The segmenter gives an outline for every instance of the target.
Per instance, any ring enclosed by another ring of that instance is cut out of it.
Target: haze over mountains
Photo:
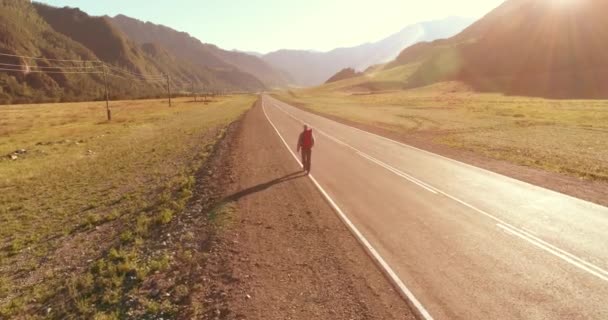
[[[395,60],[367,71],[364,75],[354,76],[345,81],[331,84],[331,88],[340,88],[344,90],[395,90],[419,87],[446,81],[460,81],[475,91],[550,98],[581,98],[585,99],[608,98],[608,21],[603,17],[608,10],[608,1],[598,0],[559,1],[547,0],[509,0],[460,33],[450,38],[415,44],[403,50]]]
[[[161,96],[166,94],[165,74],[170,75],[174,92],[223,90],[244,91],[257,91],[290,85],[308,86],[322,84],[331,78],[332,88],[354,86],[364,90],[406,89],[446,81],[461,81],[477,91],[502,92],[508,94],[560,98],[608,98],[608,23],[604,16],[608,9],[608,1],[600,0],[557,1],[545,0],[509,0],[472,25],[469,19],[451,18],[412,25],[380,41],[324,52],[297,50],[281,50],[263,55],[225,50],[168,27],[119,15],[115,17],[92,17],[78,9],[60,8],[17,0],[3,0],[0,4],[0,70],[0,103],[89,100],[104,98],[102,66],[107,65],[111,98],[128,98]],[[92,60],[88,64],[50,60]],[[16,56],[45,57],[50,59],[31,59]]]
[[[295,85],[308,86],[321,84],[330,78],[335,73],[345,68],[351,68],[362,71],[373,65],[390,61],[396,57],[404,48],[421,41],[430,41],[455,35],[471,24],[475,20],[470,18],[451,17],[445,19],[415,24],[406,27],[400,31],[386,38],[376,42],[362,44],[358,46],[346,48],[339,48],[326,52],[319,52],[303,50],[279,50],[262,56],[264,60],[273,66],[287,71],[292,78]]]
[[[169,74],[174,91],[189,91],[193,87],[200,91],[228,90],[255,91],[292,84],[301,85],[321,84],[335,72],[346,67],[361,69],[393,58],[401,49],[417,41],[451,35],[471,22],[467,19],[453,18],[410,26],[383,40],[350,48],[340,48],[327,53],[287,50],[264,55],[224,50],[212,44],[207,44],[183,32],[149,22],[145,22],[122,15],[114,17],[93,17],[76,8],[58,8],[38,3],[32,3],[16,0],[5,0],[1,4],[0,22],[7,27],[0,40],[0,53],[33,57],[45,57],[52,60],[41,60],[1,56],[0,63],[12,65],[0,73],[3,88],[0,100],[5,103],[40,101],[66,101],[100,99],[103,95],[102,64],[89,65],[84,69],[67,62],[63,63],[53,60],[98,60],[108,66],[110,97],[115,98],[151,97],[163,95],[166,90],[163,75]],[[83,73],[65,73],[66,70],[100,72],[96,74]],[[155,81],[145,81],[148,77]]]

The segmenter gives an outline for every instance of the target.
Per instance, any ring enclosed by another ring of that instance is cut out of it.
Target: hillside
[[[348,48],[340,48],[327,52],[318,52],[302,50],[281,50],[264,55],[263,59],[273,66],[287,71],[298,85],[308,86],[321,84],[338,71],[349,67],[358,70],[364,70],[370,66],[381,63],[387,62],[395,58],[401,50],[415,43],[422,41],[428,41],[451,36],[459,32],[472,23],[472,19],[452,17],[446,19],[421,23],[406,27],[399,32],[379,41]]]
[[[54,101],[78,101],[103,99],[104,85],[101,61],[108,66],[108,82],[111,99],[164,96],[167,88],[161,74],[170,74],[174,92],[190,90],[193,82],[199,90],[225,90],[256,91],[265,88],[264,84],[255,77],[232,66],[214,68],[197,65],[176,57],[160,45],[151,43],[136,44],[104,17],[92,17],[77,9],[51,7],[46,5],[15,0],[0,1],[0,24],[3,30],[0,36],[0,62],[0,104]],[[131,73],[143,74],[151,79],[144,79]],[[41,60],[34,57],[46,57]],[[90,61],[83,64],[82,60]]]
[[[334,75],[325,82],[326,84],[343,80],[356,77],[362,74],[360,73],[355,71],[354,69],[350,68],[345,68],[340,71]]]
[[[158,73],[159,71],[149,66],[145,56],[137,46],[126,38],[103,17],[91,17],[85,13],[76,8],[56,8],[42,4],[36,3],[33,5],[39,14],[54,30],[63,34],[75,41],[79,42],[90,50],[102,61],[140,73]]]
[[[0,35],[0,53],[10,55],[44,56],[55,59],[74,60],[97,60],[96,56],[84,46],[55,31],[39,16],[30,3],[18,0],[5,0],[0,3],[0,24],[2,28]],[[46,68],[57,65],[45,60],[30,60],[26,61],[21,58],[10,56],[0,56],[0,61],[3,69],[0,73],[0,103],[12,103],[34,101],[42,101],[48,97],[52,97],[56,99],[71,99],[87,91],[93,96],[100,97],[100,83],[101,79],[98,75],[65,74],[25,73],[21,71],[8,71],[22,69],[21,65]],[[43,69],[52,71],[54,69]]]
[[[600,0],[568,1],[524,0],[509,0],[458,35],[446,40],[412,46],[403,51],[389,67],[421,62],[421,66],[407,81],[408,88],[449,80],[461,80],[479,91],[503,92],[507,94],[559,98],[604,98],[608,97],[608,27],[608,21],[603,16],[608,10],[608,2]]]
[[[190,89],[192,83],[207,90],[217,90],[221,89],[234,90],[258,90],[264,88],[263,84],[255,77],[232,66],[222,65],[212,63],[207,66],[197,65],[191,61],[176,56],[160,43],[154,41],[138,44],[131,39],[119,29],[106,17],[91,17],[78,9],[68,8],[56,8],[39,4],[34,5],[39,13],[54,29],[83,44],[95,53],[102,61],[125,68],[132,72],[147,74],[169,74],[177,89]],[[160,49],[148,54],[140,47],[151,44]]]
[[[273,68],[258,57],[237,51],[228,51],[211,44],[206,44],[184,32],[180,32],[165,26],[154,24],[150,22],[144,22],[122,15],[117,15],[116,17],[110,18],[113,24],[121,30],[136,42],[140,44],[152,42],[162,45],[174,55],[180,58],[205,67],[216,68],[231,69],[238,68],[238,69],[251,74],[269,86],[281,86],[287,84],[287,79],[283,73]]]

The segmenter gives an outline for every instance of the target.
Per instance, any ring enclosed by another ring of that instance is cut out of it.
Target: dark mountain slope
[[[108,81],[111,99],[164,96],[166,92],[165,81],[155,82],[145,81],[128,73],[140,73],[150,77],[155,77],[169,73],[174,91],[190,90],[193,82],[199,90],[225,90],[256,91],[264,88],[263,83],[253,76],[231,66],[219,69],[199,66],[177,58],[161,46],[156,44],[139,45],[133,42],[104,18],[91,17],[76,9],[51,7],[41,4],[17,0],[2,0],[0,4],[0,46],[0,59],[0,104],[52,101],[74,101],[102,99],[104,95],[103,73],[87,74],[70,72],[101,72],[104,62],[108,67]],[[56,61],[51,59],[72,60],[76,61]],[[27,57],[44,57],[44,59],[35,59]],[[24,57],[6,56],[16,55]]]
[[[146,73],[145,67],[147,63],[146,58],[139,49],[136,44],[129,41],[117,29],[112,26],[108,20],[102,17],[92,17],[76,8],[57,8],[41,4],[34,4],[34,6],[42,18],[55,30],[69,37],[75,41],[80,43],[94,52],[99,59],[105,62],[130,69],[136,72]],[[158,72],[158,70],[149,70],[149,72]]]
[[[52,59],[75,60],[97,60],[96,56],[84,46],[53,30],[38,14],[29,2],[18,0],[2,0],[0,6],[0,53],[34,57],[44,56]],[[101,79],[98,75],[26,73],[21,66],[49,68],[58,65],[74,67],[71,63],[61,63],[44,60],[37,60],[6,56],[0,56],[0,61],[3,65],[0,74],[0,103],[14,103],[53,100],[71,100],[87,92],[86,98],[101,97]],[[60,69],[43,69],[50,71],[60,71]],[[9,69],[20,71],[7,71]]]
[[[598,0],[560,1],[538,0],[509,0],[455,37],[442,41],[417,45],[404,50],[391,66],[410,63],[415,60],[423,61],[422,65],[409,81],[409,86],[418,86],[445,80],[461,80],[482,91],[495,91],[511,94],[557,98],[608,98],[608,21],[604,16],[608,9],[608,1]]]
[[[362,75],[362,73],[356,72],[354,69],[350,68],[345,68],[334,75],[325,82],[326,84],[343,80],[356,77]]]
[[[265,62],[259,58],[245,53],[234,51],[227,51],[210,44],[206,44],[184,32],[179,32],[168,27],[147,22],[143,22],[123,15],[119,15],[111,19],[114,24],[137,43],[143,43],[154,42],[162,45],[174,55],[180,58],[205,67],[231,69],[238,68],[238,69],[251,74],[270,86],[284,85],[287,81],[282,73],[274,69]]]
[[[156,48],[164,48],[160,50],[156,50],[159,55],[152,56],[146,53],[134,42],[130,39],[106,17],[91,17],[78,9],[66,8],[56,8],[36,3],[37,10],[48,23],[58,31],[83,44],[90,49],[105,62],[125,67],[132,72],[148,74],[169,74],[178,89],[190,89],[193,81],[207,90],[225,89],[230,90],[259,90],[265,87],[257,78],[230,65],[222,64],[209,57],[212,62],[208,65],[198,65],[192,61],[176,56],[160,43],[155,41],[146,42],[147,45],[153,44]]]

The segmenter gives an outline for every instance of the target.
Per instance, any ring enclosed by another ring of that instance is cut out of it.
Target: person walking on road
[[[313,129],[304,124],[303,131],[299,136],[297,148],[297,152],[301,151],[301,155],[303,167],[303,170],[309,175],[311,168],[311,163],[312,149],[314,145],[315,141],[312,131]]]

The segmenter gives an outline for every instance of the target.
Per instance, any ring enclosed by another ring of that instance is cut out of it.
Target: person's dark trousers
[[[301,151],[302,160],[303,168],[305,171],[310,172],[311,168],[311,159],[312,149],[304,149],[304,147]]]

